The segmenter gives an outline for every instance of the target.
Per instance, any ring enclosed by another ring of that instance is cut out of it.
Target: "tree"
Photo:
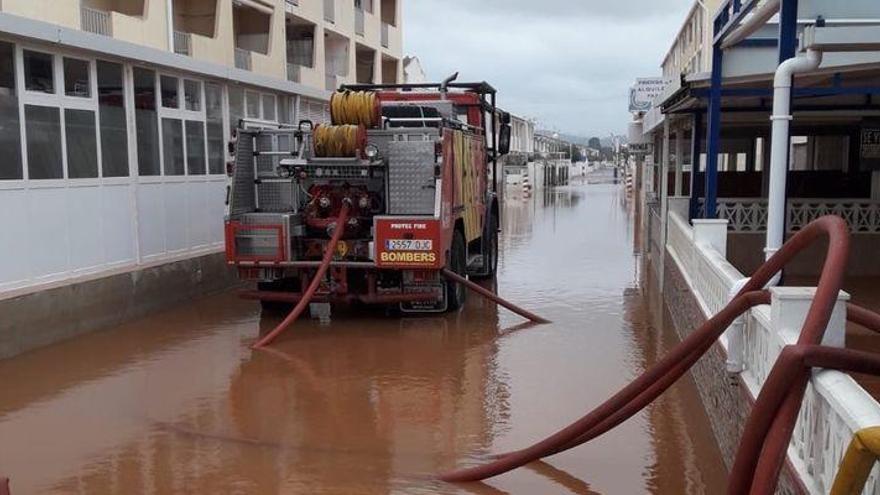
[[[600,150],[601,150],[602,146],[601,145],[601,140],[597,137],[591,137],[588,142],[588,146],[593,149]]]
[[[580,148],[575,146],[573,149],[573,153],[571,158],[571,162],[574,163],[581,162],[585,162],[586,158],[583,153],[582,153]]]

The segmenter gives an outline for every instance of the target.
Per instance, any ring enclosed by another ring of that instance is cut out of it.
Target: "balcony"
[[[364,36],[365,30],[365,12],[360,8],[355,8],[355,34],[357,35]]]
[[[324,20],[331,23],[335,23],[336,15],[335,0],[324,0]]]
[[[355,64],[356,70],[355,79],[358,84],[370,84],[374,82],[377,57],[376,51],[367,46],[357,43],[355,53]]]
[[[233,3],[234,64],[236,68],[244,70],[253,70],[253,53],[264,55],[269,55],[270,43],[272,32],[272,13],[271,9],[253,7],[249,4]]]
[[[239,48],[235,48],[235,66],[236,68],[249,71],[252,70],[252,54],[250,51]]]
[[[301,83],[302,75],[302,66],[298,64],[287,62],[287,79],[292,82]]]
[[[315,37],[317,26],[305,19],[288,13],[285,28],[287,59],[287,79],[298,83],[302,83],[302,70],[315,68]]]
[[[381,25],[381,44],[383,48],[389,48],[390,28],[391,27],[388,23],[382,22]]]
[[[81,30],[105,36],[113,36],[111,13],[104,11],[87,7],[81,7]]]
[[[181,55],[190,56],[192,55],[192,34],[178,31],[174,31],[174,52]]]

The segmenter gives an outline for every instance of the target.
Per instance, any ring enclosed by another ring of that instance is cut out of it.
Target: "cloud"
[[[448,12],[466,12],[482,16],[544,17],[589,19],[604,18],[629,20],[665,14],[685,3],[671,0],[620,0],[616,1],[598,0],[449,0],[434,2],[422,0],[413,0],[413,3],[436,3],[444,5]]]
[[[622,132],[630,118],[627,111],[628,89],[636,77],[658,76],[660,62],[682,22],[689,6],[688,0],[618,0],[614,2],[587,0],[409,0],[404,6],[405,53],[419,57],[429,77],[437,81],[456,71],[461,73],[460,80],[487,80],[498,89],[500,105],[517,114],[538,119],[541,126],[586,136]]]

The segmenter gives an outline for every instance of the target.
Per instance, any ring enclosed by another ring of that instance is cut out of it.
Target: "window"
[[[181,119],[166,118],[162,118],[162,125],[163,156],[164,160],[164,174],[168,176],[181,176],[185,174],[184,153],[182,127],[182,123]]]
[[[179,108],[179,82],[177,78],[162,75],[160,80],[161,86],[162,106],[165,108],[170,108],[175,109]]]
[[[138,161],[138,173],[142,176],[156,176],[161,175],[161,163],[159,153],[159,142],[156,87],[156,72],[140,68],[134,68],[134,77],[135,118],[136,122]]]
[[[121,64],[102,61],[97,61],[97,73],[101,143],[103,177],[125,177],[129,175],[128,158],[127,127],[124,100],[123,69]]]
[[[224,173],[225,169],[225,145],[223,119],[222,88],[219,84],[209,83],[205,84],[206,106],[206,119],[208,154],[208,172],[215,175]]]
[[[280,96],[279,99],[279,112],[278,121],[281,123],[289,124],[293,122],[292,107],[291,102],[291,98],[287,96]]]
[[[184,94],[186,110],[191,111],[198,112],[202,110],[201,105],[201,83],[196,81],[188,80],[184,80]]]
[[[98,164],[95,113],[89,110],[65,109],[65,123],[68,171],[68,177],[72,179],[79,178],[98,178]]]
[[[246,101],[246,114],[247,118],[260,119],[261,101],[260,94],[256,92],[250,91],[245,91]]]
[[[277,105],[276,95],[268,93],[262,93],[250,90],[245,90],[245,111],[247,119],[260,120],[270,122],[276,122],[278,119],[276,104]],[[230,89],[230,111],[234,114],[233,105],[233,96],[232,89]]]
[[[0,162],[0,180],[17,180],[23,178],[21,148],[20,121],[18,99],[16,88],[15,57],[14,44],[0,42],[0,147],[3,151],[4,158]]]
[[[205,128],[202,122],[187,120],[185,124],[186,130],[187,175],[204,175],[206,171],[205,138]]]
[[[230,125],[232,128],[236,128],[240,125],[240,120],[244,118],[244,92],[241,87],[235,86],[229,86],[228,89],[229,107],[230,117]]]
[[[269,121],[276,121],[276,100],[274,95],[268,94],[262,94],[262,104],[263,110],[262,119]]]
[[[64,73],[65,95],[73,97],[91,98],[90,72],[90,65],[88,61],[69,58],[63,58]]]
[[[58,108],[33,105],[25,105],[25,114],[29,177],[36,180],[47,179],[59,179],[63,178],[60,113]]]
[[[53,56],[49,54],[25,50],[24,53],[25,87],[29,91],[39,92],[51,94],[55,94],[54,83]]]

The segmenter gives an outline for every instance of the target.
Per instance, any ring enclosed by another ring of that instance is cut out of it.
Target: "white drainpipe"
[[[791,91],[794,75],[817,69],[822,62],[822,52],[808,49],[805,56],[789,59],[779,65],[774,78],[774,93],[772,123],[770,169],[767,234],[765,252],[767,260],[778,251],[784,242],[784,229],[786,210],[786,184],[790,143],[790,124],[792,119],[791,104]],[[773,286],[778,283],[779,273],[768,285]]]
[[[168,49],[171,53],[175,51],[174,42],[174,15],[173,0],[166,0],[166,19],[168,34],[167,38],[168,42]]]

